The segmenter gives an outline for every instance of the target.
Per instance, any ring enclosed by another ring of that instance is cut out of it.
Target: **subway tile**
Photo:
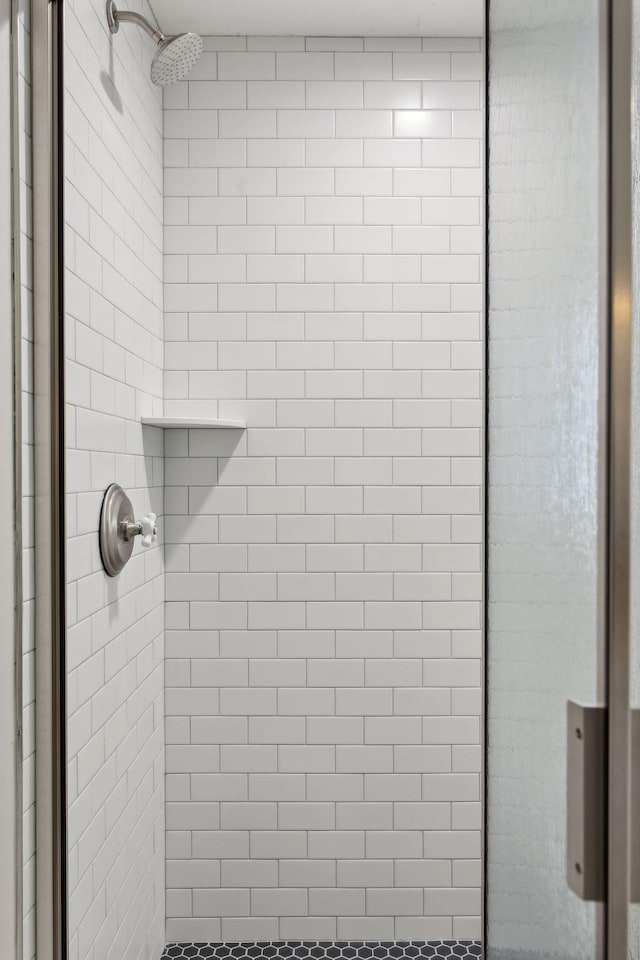
[[[238,110],[228,109],[219,111],[219,137],[224,138],[267,138],[276,136],[276,110]]]
[[[429,109],[478,109],[480,105],[480,83],[470,81],[457,81],[447,82],[427,80],[423,84],[423,107]]]
[[[451,192],[451,171],[444,166],[436,167],[432,167],[396,169],[394,173],[394,185],[393,192],[395,196],[404,197],[432,197],[449,196]]]
[[[201,432],[166,437],[167,625],[167,703],[170,743],[167,817],[176,864],[222,862],[220,875],[193,877],[170,892],[171,924],[192,922],[193,939],[380,938],[446,939],[476,931],[477,911],[480,620],[480,515],[482,170],[481,53],[478,41],[408,38],[206,38],[206,52],[189,82],[166,91],[165,307],[165,401],[247,418],[248,433],[224,443]],[[118,357],[79,332],[75,352],[101,376],[118,369]],[[111,419],[117,392],[95,379],[101,428]],[[94,243],[107,263],[114,221],[104,231],[94,216]],[[92,278],[99,263],[78,245],[85,277]],[[82,414],[75,422],[89,444],[95,428]],[[96,324],[114,325],[108,311],[95,306]],[[115,301],[125,306],[129,288],[119,279]],[[131,327],[119,339],[126,350],[137,344]],[[91,584],[86,584],[80,603],[91,606]]]
[[[275,224],[276,232],[282,224],[302,224],[304,220],[304,198],[274,197],[247,197],[247,223],[269,226],[272,231]],[[289,250],[278,248],[278,252],[304,252],[304,250],[293,249]],[[255,141],[256,145],[262,141]],[[295,145],[299,141],[293,141]]]
[[[351,166],[360,168],[363,164],[364,148],[362,139],[348,139],[309,139],[305,141],[306,159],[307,164],[312,167],[344,167]]]
[[[365,197],[364,204],[364,224],[377,225],[389,224],[393,226],[417,224],[422,223],[422,210],[419,199],[415,198],[375,197]]]
[[[285,138],[295,137],[312,138],[334,137],[335,117],[333,110],[318,109],[312,110],[296,110],[280,109],[277,115],[277,136]]]
[[[305,107],[305,83],[301,81],[287,80],[267,80],[262,79],[247,81],[247,105],[249,109],[296,109]]]
[[[253,139],[247,141],[247,166],[263,167],[267,166],[280,167],[298,167],[304,164],[305,144],[303,140],[291,139],[287,140],[277,139]],[[253,218],[249,216],[250,223]]]
[[[301,80],[305,81],[320,80],[332,80],[334,75],[334,52],[278,52],[276,56],[276,68],[278,80]]]
[[[232,168],[220,170],[218,176],[220,196],[245,196],[249,195],[256,196],[262,195],[269,196],[275,192],[276,184],[276,172],[269,168]]]
[[[277,194],[283,196],[332,196],[334,192],[334,175],[332,170],[324,168],[308,168],[285,168],[277,170]]]
[[[393,129],[393,113],[391,109],[368,109],[364,111],[359,110],[337,109],[335,116],[335,136],[339,138],[350,137],[362,138],[367,137],[391,137]]]
[[[394,114],[394,133],[396,137],[447,138],[452,135],[452,116],[450,112],[439,110],[397,110]],[[464,124],[457,126],[464,128]]]
[[[213,80],[200,80],[190,79],[188,83],[188,98],[190,110],[246,109],[247,105],[246,83],[239,80],[225,80],[219,81]],[[192,71],[189,77],[193,77]]]
[[[254,52],[219,52],[218,57],[218,77],[222,80],[269,80],[275,78],[275,72],[276,56],[274,52]]]
[[[306,85],[306,109],[361,109],[363,105],[363,86],[362,82],[346,80],[336,80],[332,81],[308,81]]]
[[[365,81],[364,88],[364,105],[367,110],[384,108],[393,109],[407,109],[418,108],[422,107],[420,83],[416,81]]]
[[[305,199],[306,223],[312,225],[318,225],[363,224],[363,197],[355,197],[318,198],[312,197]]]
[[[335,192],[337,196],[361,196],[365,197],[376,196],[388,196],[392,191],[392,169],[383,169],[380,165],[380,169],[362,169],[340,168],[335,170]]]

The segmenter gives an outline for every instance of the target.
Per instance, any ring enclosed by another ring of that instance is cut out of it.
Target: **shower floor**
[[[374,941],[370,942],[356,941],[300,941],[245,943],[169,943],[160,960],[246,960],[327,960],[422,960],[440,960],[446,958],[457,960],[476,960],[482,956],[481,942],[466,940],[448,940],[444,941]]]

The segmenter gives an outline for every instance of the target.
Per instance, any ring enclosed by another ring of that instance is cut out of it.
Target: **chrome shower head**
[[[165,86],[181,80],[193,67],[200,57],[203,48],[202,39],[195,33],[185,33],[174,37],[167,38],[160,43],[151,65],[151,78],[153,83],[160,86]]]
[[[134,23],[150,35],[158,47],[151,66],[151,80],[156,85],[165,86],[183,79],[195,65],[202,52],[202,39],[195,33],[186,33],[171,37],[166,37],[145,18],[137,13],[117,10],[115,0],[107,0],[106,9],[108,25],[111,33],[117,33],[121,22]]]

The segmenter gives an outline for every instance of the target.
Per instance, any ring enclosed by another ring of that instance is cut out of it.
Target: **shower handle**
[[[122,535],[126,541],[131,541],[137,536],[142,536],[141,543],[143,547],[150,547],[157,539],[157,528],[156,524],[157,516],[155,513],[149,513],[139,522],[127,520],[123,521],[122,526]]]
[[[132,555],[135,538],[141,536],[141,545],[147,549],[157,541],[156,513],[150,512],[139,521],[135,520],[133,506],[125,491],[116,483],[109,486],[105,493],[101,510],[99,534],[100,553],[105,570],[109,576],[114,577],[119,574]]]

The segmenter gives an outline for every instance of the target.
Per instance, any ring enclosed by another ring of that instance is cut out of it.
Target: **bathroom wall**
[[[189,80],[165,91],[165,414],[246,418],[247,431],[167,431],[165,454],[167,797],[167,933],[169,940],[388,939],[480,938],[480,825],[482,375],[482,56],[480,40],[205,38],[205,54]]]
[[[162,411],[162,94],[148,79],[153,47],[141,30],[122,29],[115,39],[108,34],[102,0],[67,0],[65,50],[66,379],[67,415],[66,434],[68,627],[67,646],[69,838],[69,931],[71,960],[120,960],[124,957],[157,960],[164,938],[164,577],[162,549],[135,547],[133,559],[117,579],[108,578],[101,567],[97,533],[103,490],[115,480],[128,490],[138,516],[152,508],[162,514],[162,432],[141,428],[140,416]],[[133,9],[151,17],[148,4],[136,2]]]
[[[599,166],[601,110],[607,81],[600,75],[603,5],[594,0],[564,0],[552,6],[493,0],[490,6],[490,162],[489,345],[488,661],[487,956],[491,960],[560,956],[573,960],[597,957],[596,905],[578,900],[566,882],[566,702],[598,703],[598,644],[603,636],[603,575],[598,566],[599,541],[605,527],[600,496],[606,485],[602,474],[606,348],[600,322],[600,294],[607,271],[603,268],[603,168]]]
[[[22,957],[26,960],[34,959],[36,950],[35,933],[36,914],[35,875],[35,756],[34,581],[34,449],[33,426],[33,329],[31,257],[32,229],[31,110],[30,6],[27,0],[19,0],[16,6],[17,43],[14,48],[17,58],[19,196],[16,211],[20,234],[19,281],[19,301],[16,317],[20,338],[20,354],[22,408],[19,428],[22,438],[21,489],[22,505],[21,528],[22,541],[21,608],[21,633],[22,639],[21,682],[22,798],[22,829],[21,842],[22,858]]]

